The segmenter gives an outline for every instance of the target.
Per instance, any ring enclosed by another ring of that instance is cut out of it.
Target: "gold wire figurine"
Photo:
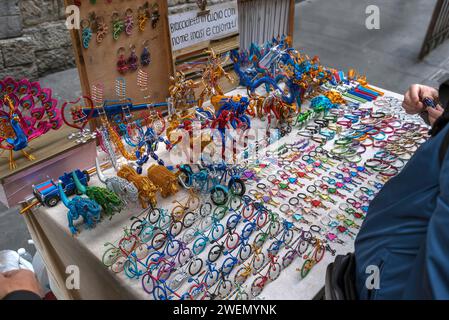
[[[152,165],[147,172],[149,180],[157,187],[160,188],[162,197],[166,198],[177,193],[179,191],[178,184],[178,179],[176,175],[170,171],[164,166],[158,165]]]
[[[213,49],[209,49],[211,50],[205,52],[211,55],[210,56],[206,66],[202,74],[202,78],[201,82],[204,88],[200,95],[198,102],[198,106],[201,107],[206,99],[212,96],[217,95],[224,95],[223,90],[219,84],[219,80],[223,77],[225,77],[232,83],[234,83],[234,79],[232,78],[230,74],[225,71],[222,65],[227,61],[223,60],[220,56],[216,55]]]

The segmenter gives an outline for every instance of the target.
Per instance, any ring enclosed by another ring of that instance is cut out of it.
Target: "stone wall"
[[[74,54],[71,45],[71,40],[69,32],[65,26],[64,9],[64,0],[0,0],[0,79],[9,76],[20,78],[26,77],[33,80],[48,74],[68,69],[75,66]],[[196,0],[167,0],[170,14],[197,9]],[[232,0],[208,0],[209,5],[230,1]]]
[[[63,0],[0,0],[0,78],[10,75],[16,78],[26,77],[34,80],[44,75],[74,67],[75,63],[69,33],[65,25]]]

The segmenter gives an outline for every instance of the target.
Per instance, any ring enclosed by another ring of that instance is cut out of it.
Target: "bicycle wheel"
[[[231,197],[230,197],[229,201],[229,205],[232,210],[236,211],[240,209],[243,204],[242,200],[240,196],[235,196],[235,195]]]
[[[116,248],[109,248],[109,249],[105,251],[102,257],[102,261],[105,266],[109,268],[109,266],[110,268],[121,255],[122,257],[122,253],[120,249]]]
[[[190,249],[188,248],[184,248],[179,251],[177,259],[180,266],[183,266],[188,263],[188,262],[192,257],[192,253]]]
[[[190,262],[188,269],[188,272],[192,277],[196,275],[202,270],[203,266],[203,261],[197,257]]]
[[[158,280],[163,280],[165,281],[170,278],[171,275],[174,268],[173,267],[170,263],[164,261],[158,266],[157,277]]]
[[[241,261],[245,261],[250,257],[252,253],[252,249],[250,245],[247,244],[243,244],[245,245],[242,245],[239,251],[239,254],[238,254]]]
[[[253,282],[251,286],[251,292],[254,298],[255,297],[256,297],[260,295],[260,294],[263,290],[266,282],[266,278],[261,276],[258,276]]]
[[[195,211],[199,208],[201,203],[200,199],[196,194],[192,194],[192,196],[190,196],[188,203],[187,201],[187,206],[190,211]]]
[[[135,220],[131,225],[130,230],[131,234],[135,234],[135,235],[139,236],[141,232],[145,222],[143,223],[139,220]]]
[[[254,215],[254,210],[255,210],[253,205],[251,204],[250,204],[246,206],[242,209],[242,216],[247,220],[251,220]]]
[[[152,294],[156,286],[156,283],[154,279],[150,274],[146,273],[142,278],[142,286],[145,292],[149,294]]]
[[[326,249],[324,245],[318,245],[315,249],[314,256],[314,260],[315,258],[316,263],[318,263],[323,259]]]
[[[236,300],[243,301],[249,300],[249,295],[245,292],[238,292],[236,296]]]
[[[195,241],[192,248],[192,251],[194,255],[198,255],[202,253],[205,249],[207,245],[207,240],[204,238],[200,238]]]
[[[228,201],[228,197],[229,197],[228,193],[223,190],[222,188],[214,187],[211,191],[211,199],[214,204],[218,206],[221,205],[225,205]]]
[[[225,230],[224,226],[220,224],[216,224],[213,228],[211,232],[211,234],[213,241],[216,241],[222,238],[224,234]]]
[[[313,261],[309,259],[307,259],[304,263],[301,269],[301,277],[304,278],[306,277],[314,265]]]
[[[268,276],[272,282],[273,281],[275,280],[280,276],[281,272],[281,265],[277,262],[270,266],[270,268],[268,274]]]
[[[222,281],[218,288],[218,294],[219,298],[223,299],[224,298],[230,294],[232,290],[232,282],[228,280],[223,280],[225,281]]]
[[[145,258],[148,254],[148,246],[145,244],[140,244],[134,251],[134,252],[136,255],[137,259],[141,260]]]
[[[277,221],[272,221],[270,224],[269,229],[269,233],[271,237],[275,237],[280,233],[281,229],[280,223]]]
[[[256,252],[255,255],[254,259],[252,263],[254,271],[254,275],[255,274],[261,269],[265,266],[265,255],[261,253],[257,254]]]
[[[158,262],[164,255],[163,253],[157,251],[152,253],[147,257],[145,264],[146,266],[150,266],[150,264],[153,264]]]
[[[147,243],[151,241],[153,237],[154,233],[154,227],[150,225],[148,225],[144,227],[140,234],[140,238],[142,242]]]
[[[299,255],[300,256],[301,256],[305,253],[306,253],[309,247],[309,242],[305,240],[300,240],[299,245],[298,243],[297,249],[296,249]]]
[[[268,214],[263,210],[258,214],[257,218],[256,223],[259,228],[260,229],[264,227],[268,222]]]
[[[157,251],[161,249],[164,245],[167,238],[165,234],[163,233],[159,233],[153,237],[152,243],[152,247]]]
[[[120,273],[124,271],[125,262],[127,261],[127,258],[123,256],[120,256],[111,266],[111,271],[113,271],[115,273]]]
[[[296,251],[290,250],[285,255],[282,260],[282,265],[284,269],[288,267],[293,261],[296,255],[295,252]]]
[[[251,234],[255,231],[256,228],[253,223],[249,223],[245,225],[241,232],[241,237],[244,239],[246,239],[250,238]]]
[[[169,241],[166,248],[166,251],[169,256],[173,257],[177,255],[181,249],[182,245],[180,241],[176,240],[171,240],[173,241]]]
[[[170,228],[172,218],[168,215],[162,215],[159,220],[158,225],[159,228],[163,231],[165,231]]]
[[[282,243],[279,241],[274,241],[269,247],[267,251],[272,255],[276,256],[279,252],[282,246]]]
[[[226,223],[227,229],[235,229],[239,223],[240,221],[240,216],[236,214],[232,214],[228,219]]]
[[[211,229],[212,225],[214,224],[214,220],[211,216],[204,218],[200,221],[200,224],[199,229],[203,232],[205,232]]]
[[[201,203],[200,210],[200,214],[202,218],[206,217],[210,215],[212,211],[212,204],[210,202],[206,202],[202,204]]]
[[[204,300],[207,294],[208,286],[204,284],[196,284],[192,286],[189,291],[189,295],[191,300]]]
[[[182,221],[184,215],[186,210],[186,208],[180,205],[176,206],[172,209],[171,215],[175,221]]]
[[[233,232],[234,233],[230,233],[226,240],[226,246],[228,250],[232,250],[236,248],[238,245],[240,241],[240,237],[237,233]]]
[[[239,269],[238,270],[234,276],[234,281],[237,285],[241,285],[246,282],[250,274],[249,270],[247,270],[247,267],[243,267]]]
[[[205,279],[205,282],[208,287],[210,287],[214,284],[216,283],[219,278],[219,272],[215,270],[211,270],[213,271],[209,271]]]
[[[188,276],[184,273],[177,273],[168,281],[168,285],[173,291],[177,291],[188,278]]]
[[[128,258],[124,264],[124,272],[127,277],[131,279],[138,278],[140,275],[137,265],[138,264],[131,262]]]
[[[240,179],[236,178],[238,179],[231,180],[229,184],[229,188],[230,192],[234,195],[240,196],[240,197],[244,195],[246,191],[246,188],[244,182]]]
[[[290,244],[294,237],[294,233],[293,230],[289,229],[291,230],[289,230],[284,234],[283,238],[284,244],[288,246]]]
[[[182,241],[186,244],[188,244],[192,242],[196,237],[196,231],[192,229],[189,229],[185,231],[182,237]]]
[[[253,243],[254,246],[258,249],[262,248],[268,238],[268,234],[261,232],[263,233],[258,233],[255,237]]]
[[[189,213],[186,213],[183,219],[182,223],[185,229],[189,228],[195,223],[196,219],[196,215],[192,212],[187,212]]]
[[[231,273],[235,266],[238,262],[235,258],[231,257],[227,258],[226,258],[223,263],[221,269],[221,273],[224,275],[228,275]]]
[[[159,209],[153,209],[149,214],[148,219],[151,224],[156,224],[158,221],[161,215],[161,213]]]
[[[208,260],[213,263],[217,261],[221,256],[223,252],[223,246],[221,245],[214,245],[210,250],[208,254]]]
[[[225,217],[228,212],[228,208],[225,206],[218,206],[214,209],[213,216],[216,221],[220,221]]]
[[[176,237],[182,232],[183,228],[183,223],[179,221],[177,221],[172,224],[170,228],[170,234],[174,237]]]

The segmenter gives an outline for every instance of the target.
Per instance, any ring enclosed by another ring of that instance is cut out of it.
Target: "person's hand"
[[[403,107],[408,114],[417,114],[426,111],[426,107],[422,102],[422,100],[427,97],[437,101],[439,95],[437,90],[431,87],[426,86],[417,84],[413,84],[408,90],[405,94],[404,98]],[[429,116],[430,118],[430,113]]]
[[[433,126],[433,125],[438,118],[443,114],[444,110],[440,105],[436,105],[438,106],[435,108],[427,108],[426,111],[428,114],[428,118],[431,126]]]
[[[4,273],[0,273],[0,299],[2,299],[9,294],[16,291],[27,291],[35,293],[38,295],[42,296],[41,288],[36,278],[34,273],[28,270],[15,270],[8,272]]]

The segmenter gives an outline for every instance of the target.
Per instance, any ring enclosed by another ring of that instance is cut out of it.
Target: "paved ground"
[[[440,78],[449,78],[449,40],[421,62],[417,59],[432,15],[436,0],[307,0],[296,5],[295,45],[310,55],[318,55],[324,64],[345,70],[353,68],[368,76],[368,80],[374,84],[398,92],[404,92],[412,83],[424,83],[436,85]],[[380,9],[380,30],[368,30],[365,26],[366,15],[365,10],[368,5],[377,5]]]
[[[398,92],[403,92],[411,83],[425,83],[436,85],[442,77],[449,77],[449,40],[421,62],[417,59],[436,0],[307,0],[296,4],[295,45],[310,55],[318,55],[324,64],[345,70],[353,68],[368,76],[369,81],[376,85]],[[29,236],[23,221],[17,210],[8,210],[0,205],[0,249],[17,249],[25,246]],[[53,88],[58,98],[62,100],[69,100],[78,97],[81,93],[77,70],[73,69],[45,77],[41,82]],[[368,31],[365,26],[365,9],[367,5],[379,5],[381,12],[381,30]]]

